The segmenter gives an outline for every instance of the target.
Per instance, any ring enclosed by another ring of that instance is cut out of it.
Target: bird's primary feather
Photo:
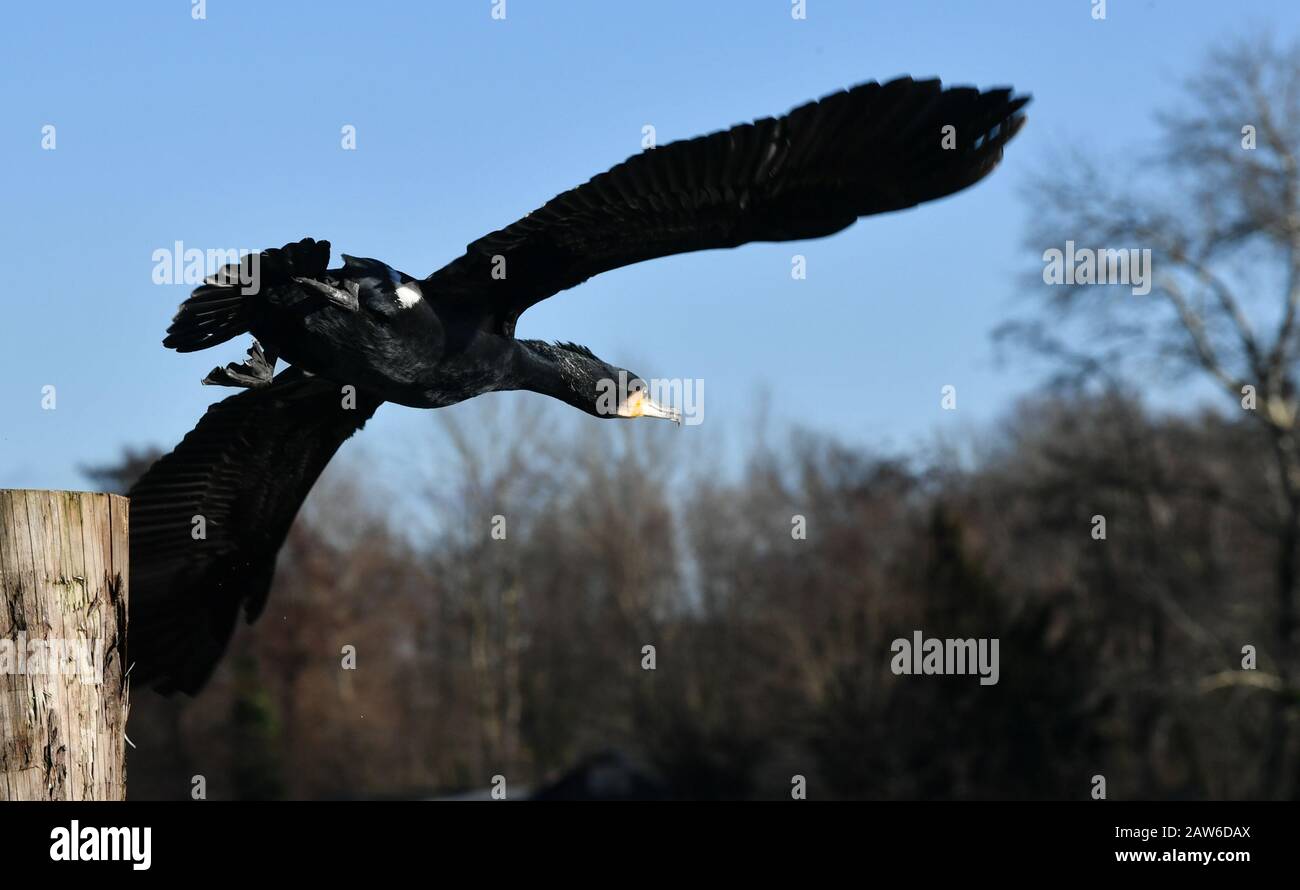
[[[903,209],[958,192],[985,177],[1000,161],[1004,147],[1026,120],[1020,112],[1029,99],[1006,89],[943,88],[939,81],[901,78],[883,85],[872,82],[826,96],[785,114],[645,151],[557,197],[516,222],[469,244],[463,255],[426,278],[425,292],[472,303],[510,336],[518,316],[530,306],[599,273],[657,257],[761,241],[785,241],[826,236],[847,227],[858,217]]]
[[[360,390],[350,401],[336,384],[289,368],[266,387],[250,389],[215,404],[173,451],[156,462],[130,490],[131,534],[130,658],[135,681],[154,685],[161,691],[196,692],[205,682],[226,647],[241,606],[251,622],[263,609],[280,547],[306,495],[336,450],[373,415],[382,401]]]

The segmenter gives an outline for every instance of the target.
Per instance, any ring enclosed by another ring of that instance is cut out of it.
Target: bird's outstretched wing
[[[920,81],[904,78],[885,84],[867,83],[799,107],[789,114],[645,151],[555,198],[521,220],[469,244],[465,254],[426,279],[425,292],[440,300],[469,300],[506,333],[513,334],[514,321],[527,307],[602,272],[652,258],[705,249],[732,247],[754,241],[784,241],[826,236],[849,226],[857,217],[901,209],[957,192],[986,176],[1000,161],[1003,147],[1025,122],[1020,110],[1028,100],[1005,89],[943,88],[938,80]]]
[[[264,607],[279,549],[305,497],[337,449],[374,414],[382,401],[357,389],[353,408],[339,385],[290,368],[265,387],[245,391],[213,405],[174,451],[158,460],[129,492],[131,513],[129,625],[128,663],[134,663],[132,678],[167,692],[179,690],[192,694],[204,684],[229,642],[241,604],[250,622]]]

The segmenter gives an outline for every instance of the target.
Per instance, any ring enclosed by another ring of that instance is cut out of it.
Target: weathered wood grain
[[[124,751],[128,698],[123,653],[128,589],[128,501],[119,496],[84,492],[0,490],[0,800],[117,800],[125,796]]]

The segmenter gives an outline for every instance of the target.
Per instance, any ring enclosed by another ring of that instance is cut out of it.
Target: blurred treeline
[[[1112,799],[1251,797],[1275,793],[1278,774],[1264,765],[1264,729],[1275,692],[1240,669],[1243,645],[1259,647],[1259,677],[1269,676],[1272,540],[1251,521],[1260,485],[1247,457],[1263,447],[1252,424],[1216,416],[1159,417],[1115,390],[1044,397],[1026,403],[983,441],[906,463],[803,432],[773,446],[757,435],[739,472],[721,473],[681,440],[699,432],[560,416],[540,444],[535,432],[567,410],[534,397],[523,413],[486,404],[471,423],[442,421],[440,478],[383,503],[354,488],[360,459],[346,452],[314,493],[285,547],[267,613],[242,632],[211,685],[196,699],[164,700],[142,689],[133,693],[128,787],[135,798],[188,797],[193,775],[204,775],[209,798],[420,796],[487,787],[498,774],[513,788],[537,787],[596,751],[622,751],[679,797],[789,798],[793,775],[804,775],[813,798],[1087,798],[1100,774]],[[1001,682],[981,687],[976,677],[894,676],[889,643],[918,629],[931,637],[999,637]],[[393,473],[417,479],[428,454]],[[357,647],[356,671],[340,667],[346,645]],[[642,669],[646,644],[656,646],[656,669]],[[806,540],[791,535],[795,514],[806,518]],[[493,516],[505,517],[506,538],[492,539]],[[1094,537],[1096,515],[1107,517],[1105,540]],[[417,503],[423,522],[393,505]]]

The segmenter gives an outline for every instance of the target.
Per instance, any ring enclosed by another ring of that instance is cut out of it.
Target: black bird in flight
[[[173,452],[158,460],[131,490],[130,654],[135,679],[165,691],[196,692],[208,678],[230,639],[241,605],[250,623],[264,608],[278,551],[302,502],[333,454],[385,401],[436,409],[491,391],[527,389],[554,397],[595,416],[680,418],[676,411],[649,398],[638,376],[607,363],[582,346],[515,338],[516,321],[530,306],[600,273],[653,258],[707,249],[828,236],[871,214],[900,210],[956,193],[989,175],[1023,122],[1026,98],[1004,88],[983,91],[903,78],[885,84],[865,83],[775,117],[645,151],[555,198],[517,222],[470,243],[462,256],[421,280],[374,260],[344,256],[343,267],[330,269],[328,242],[305,239],[226,267],[195,290],[176,315],[164,343],[181,352],[200,350],[250,332],[256,339],[247,361],[215,369],[205,382],[246,388],[213,406]],[[633,386],[610,392],[621,371]],[[292,366],[272,376],[278,358]]]

